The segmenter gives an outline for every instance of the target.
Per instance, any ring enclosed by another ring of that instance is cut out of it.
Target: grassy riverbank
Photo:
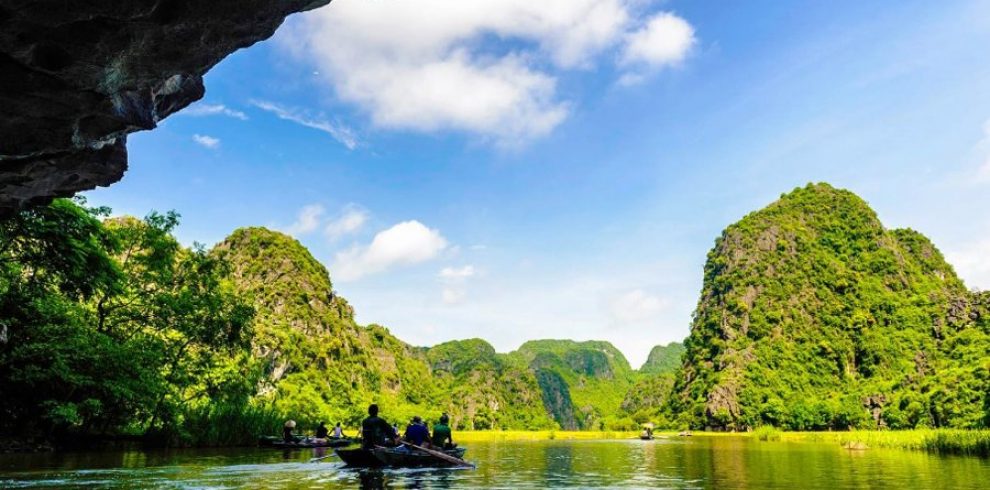
[[[943,454],[957,454],[990,457],[990,430],[953,430],[949,429],[927,430],[881,431],[815,432],[786,432],[770,427],[762,427],[750,432],[738,433],[716,432],[692,432],[694,437],[751,437],[760,441],[775,442],[799,442],[832,443],[854,450],[863,450],[873,448],[884,448],[928,451]],[[638,438],[639,432],[632,431],[459,431],[454,435],[459,442],[565,440],[625,439]],[[655,437],[677,437],[677,432],[655,432]]]
[[[990,430],[964,430],[938,429],[935,430],[873,431],[827,432],[781,432],[779,440],[803,442],[834,442],[850,449],[890,448],[928,451],[943,454],[958,454],[990,457]]]

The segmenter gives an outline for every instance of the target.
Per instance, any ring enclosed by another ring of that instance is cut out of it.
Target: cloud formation
[[[251,100],[251,104],[258,108],[271,113],[280,119],[285,120],[327,133],[336,140],[350,150],[355,149],[359,143],[357,137],[352,129],[340,123],[328,121],[324,116],[311,116],[301,110],[287,107],[267,101]]]
[[[474,276],[476,272],[473,265],[466,265],[460,268],[448,267],[443,268],[438,275],[443,280],[449,282],[459,282]]]
[[[671,13],[665,12],[654,16],[640,29],[628,35],[622,57],[622,62],[626,64],[641,63],[655,67],[660,67],[672,65],[682,62],[695,42],[694,29],[687,21]]]
[[[355,205],[351,204],[344,208],[338,216],[327,223],[324,228],[324,233],[328,240],[335,241],[344,236],[358,232],[368,220],[368,213],[363,209]]]
[[[341,281],[353,281],[368,275],[382,272],[394,267],[414,265],[434,259],[448,246],[448,242],[437,230],[428,228],[418,221],[412,220],[399,223],[377,234],[368,246],[356,246],[336,254],[332,270],[336,271],[336,278]]]
[[[206,135],[194,134],[192,137],[193,141],[202,146],[208,149],[214,150],[220,147],[220,139]]]
[[[319,226],[321,219],[325,212],[325,208],[319,204],[309,204],[300,209],[296,221],[284,229],[285,233],[295,236],[301,236],[315,231]]]
[[[990,252],[990,237],[964,245],[956,250],[949,251],[946,255],[947,260],[956,270],[968,287],[984,290],[990,289]]]
[[[465,283],[477,274],[474,265],[465,265],[459,268],[451,267],[445,267],[438,273],[438,277],[445,285],[441,292],[441,299],[444,304],[451,305],[463,303],[467,296],[467,292]]]
[[[615,322],[621,324],[631,324],[640,323],[655,318],[669,306],[669,301],[659,296],[653,296],[640,289],[635,289],[613,298],[610,304],[610,314]]]
[[[312,62],[341,100],[357,105],[367,112],[378,127],[427,132],[459,130],[511,144],[546,135],[567,118],[571,104],[557,95],[557,81],[561,70],[592,70],[605,53],[628,44],[622,59],[653,64],[681,61],[693,42],[693,29],[681,18],[665,12],[643,23],[641,0],[475,0],[463,3],[446,0],[395,1],[336,0],[332,6],[305,14],[280,38],[284,47]]]
[[[248,116],[243,112],[229,108],[222,104],[210,104],[201,102],[189,106],[180,112],[180,114],[191,116],[208,116],[221,115],[242,120],[248,120]]]

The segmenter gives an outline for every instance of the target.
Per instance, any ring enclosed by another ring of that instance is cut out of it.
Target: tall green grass
[[[752,431],[752,437],[754,437],[761,441],[780,441],[782,437],[780,430],[772,426],[761,426]]]
[[[882,448],[921,450],[942,454],[957,454],[990,457],[990,430],[926,429],[917,430],[889,431],[811,432],[791,432],[783,433],[782,440],[808,442],[834,442],[846,447],[859,449]]]
[[[241,405],[211,404],[186,412],[177,435],[179,445],[204,447],[257,445],[259,435],[279,435],[286,417],[269,407],[256,405]]]

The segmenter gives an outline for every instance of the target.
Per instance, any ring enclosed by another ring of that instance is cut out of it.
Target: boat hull
[[[334,452],[347,466],[367,468],[368,467],[381,467],[385,466],[382,461],[375,457],[374,452],[371,450],[360,448],[352,448],[350,449],[335,449]]]
[[[383,465],[391,467],[447,467],[456,465],[432,455],[414,449],[410,450],[406,450],[395,448],[379,448],[374,450],[374,455]],[[455,448],[448,450],[441,451],[444,453],[462,460],[467,448]]]

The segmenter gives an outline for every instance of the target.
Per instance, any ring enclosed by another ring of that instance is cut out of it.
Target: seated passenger
[[[430,437],[429,430],[422,420],[420,416],[414,416],[411,423],[407,426],[404,437],[404,440],[414,445],[421,446],[425,443],[428,443]]]
[[[449,426],[449,417],[445,412],[440,418],[438,423],[433,428],[432,445],[438,449],[450,449],[456,447],[452,439],[452,432]]]
[[[341,424],[338,422],[335,427],[333,433],[333,438],[338,439],[340,439],[344,437],[342,430]]]
[[[324,422],[321,421],[318,427],[315,432],[315,437],[318,439],[325,439],[328,437],[329,431]]]

